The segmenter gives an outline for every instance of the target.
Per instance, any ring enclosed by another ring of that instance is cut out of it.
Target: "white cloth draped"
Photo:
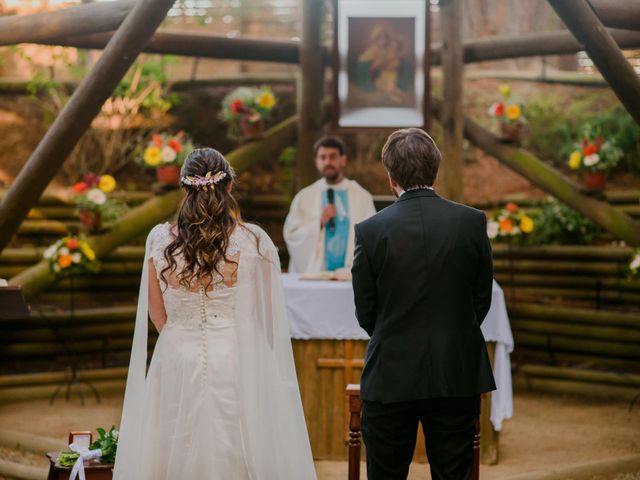
[[[293,274],[283,274],[283,280],[287,311],[290,323],[291,337],[295,339],[342,339],[369,340],[368,336],[358,323],[355,314],[352,283],[348,282],[300,280],[299,275]],[[513,403],[510,358],[514,343],[502,289],[494,280],[491,307],[481,327],[486,341],[496,342],[493,366],[493,371],[497,388],[492,394],[491,421],[496,431],[501,430],[503,420],[511,417],[513,413]]]
[[[321,229],[322,199],[322,192],[330,188],[338,190],[347,190],[348,194],[350,229],[345,262],[345,268],[350,268],[353,262],[354,240],[354,225],[363,221],[376,213],[372,196],[354,180],[345,179],[334,185],[330,185],[323,178],[303,189],[294,197],[284,225],[284,236],[290,256],[289,272],[315,273],[325,270],[324,247],[324,229]]]
[[[253,480],[281,480],[315,479],[316,477],[297,381],[285,308],[277,250],[268,236],[258,227],[247,225],[259,238],[259,252],[255,249],[242,249],[237,276],[234,328],[239,348],[229,350],[237,355],[237,369],[238,414],[242,432],[243,445],[238,445],[237,449],[244,452],[249,478]],[[131,480],[143,478],[144,462],[160,461],[164,459],[140,458],[141,439],[145,438],[142,419],[147,405],[152,400],[145,397],[148,321],[148,263],[151,234],[148,238],[141,282],[133,344],[120,429],[119,444],[115,465],[114,480]],[[185,458],[189,458],[187,448],[207,450],[207,444],[195,444],[184,448]],[[209,478],[223,478],[224,474],[211,470]]]

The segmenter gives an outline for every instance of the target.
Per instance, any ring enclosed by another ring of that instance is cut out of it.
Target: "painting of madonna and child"
[[[342,62],[338,90],[340,108],[339,112],[338,125],[344,127],[417,126],[424,126],[423,105],[425,80],[423,67],[424,45],[424,21],[418,17],[376,17],[351,16],[339,19],[344,22],[340,31],[344,33],[339,42]]]

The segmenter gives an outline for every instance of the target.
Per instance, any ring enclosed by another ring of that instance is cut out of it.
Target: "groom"
[[[441,154],[432,138],[421,129],[409,128],[394,132],[388,139],[382,151],[382,162],[387,171],[391,188],[398,199],[394,204],[355,227],[355,255],[352,269],[357,319],[370,338],[361,383],[363,439],[366,447],[368,480],[385,480],[406,479],[415,448],[418,423],[422,425],[433,480],[465,480],[470,476],[473,460],[473,441],[480,404],[480,394],[496,389],[480,325],[490,308],[493,276],[491,248],[486,233],[486,219],[483,212],[443,199],[432,189],[441,159]]]

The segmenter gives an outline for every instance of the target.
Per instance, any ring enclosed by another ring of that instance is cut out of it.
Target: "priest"
[[[348,161],[344,144],[338,137],[326,136],[317,141],[314,147],[314,157],[315,165],[322,178],[299,192],[294,198],[284,225],[284,236],[290,256],[289,271],[295,273],[315,273],[351,268],[354,248],[354,225],[365,220],[376,213],[372,196],[356,182],[344,177],[343,172]]]

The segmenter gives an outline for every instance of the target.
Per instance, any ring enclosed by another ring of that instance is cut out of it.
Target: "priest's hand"
[[[321,216],[321,226],[323,227],[333,218],[337,215],[336,206],[332,204],[328,204],[324,209]]]

